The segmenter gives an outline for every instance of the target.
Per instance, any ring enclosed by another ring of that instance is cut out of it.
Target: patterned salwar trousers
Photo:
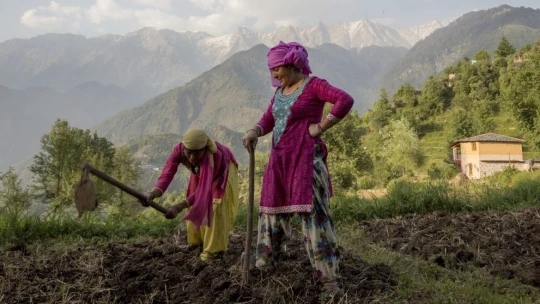
[[[313,199],[312,213],[298,213],[301,220],[303,239],[307,253],[312,266],[316,271],[318,276],[322,283],[339,283],[339,265],[340,255],[337,245],[337,240],[334,227],[330,213],[328,172],[321,154],[315,153],[314,162]],[[256,267],[275,265],[280,254],[286,253],[287,240],[291,237],[291,220],[294,214],[259,214],[258,223],[258,232],[256,256]]]

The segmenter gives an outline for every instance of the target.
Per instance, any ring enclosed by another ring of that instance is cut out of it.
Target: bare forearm
[[[337,123],[335,122],[333,122],[325,118],[324,117],[320,124],[321,127],[323,132],[325,132],[331,128]]]

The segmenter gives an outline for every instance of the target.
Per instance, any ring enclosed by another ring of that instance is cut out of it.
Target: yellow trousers
[[[188,244],[198,245],[202,244],[203,250],[199,258],[204,261],[213,258],[218,253],[228,251],[229,235],[234,226],[234,222],[238,211],[239,197],[239,185],[238,170],[232,161],[229,166],[228,179],[225,192],[222,199],[214,199],[213,204],[213,214],[211,226],[200,226],[198,231],[195,231],[193,223],[187,220],[187,238]]]

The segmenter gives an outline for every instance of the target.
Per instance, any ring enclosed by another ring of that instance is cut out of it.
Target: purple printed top
[[[323,149],[325,157],[324,161],[326,165],[327,148],[321,138],[315,138],[310,135],[308,129],[310,124],[319,123],[322,118],[325,102],[334,104],[330,113],[337,118],[344,118],[352,107],[354,102],[352,97],[342,90],[331,86],[326,80],[316,77],[310,77],[308,83],[302,86],[302,91],[296,100],[288,107],[286,122],[283,126],[275,125],[280,111],[273,105],[281,88],[276,91],[269,106],[257,125],[262,128],[262,136],[272,132],[275,128],[282,129],[274,133],[273,137],[279,136],[278,141],[273,138],[270,158],[264,174],[259,211],[263,214],[272,214],[306,212],[311,212],[312,204],[312,189],[314,169],[313,162],[315,144],[318,143]],[[332,196],[331,184],[329,180],[330,190]]]

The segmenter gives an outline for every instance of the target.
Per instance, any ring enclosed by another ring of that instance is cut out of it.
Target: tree
[[[490,63],[491,59],[489,54],[487,51],[481,50],[483,51],[478,51],[474,56],[474,60],[478,63]]]
[[[473,125],[472,123],[474,133],[479,134],[490,132],[492,132],[494,128],[493,116],[495,111],[494,112],[494,107],[493,102],[486,100],[479,100],[475,102],[475,106],[472,112],[472,119]]]
[[[471,73],[468,77],[469,95],[473,100],[488,99],[495,99],[499,94],[499,69],[495,68],[492,63],[489,54],[485,51],[479,51],[475,56],[476,63],[472,66]]]
[[[423,87],[422,92],[419,99],[419,104],[424,114],[428,116],[435,114],[440,114],[444,112],[448,107],[452,98],[452,90],[448,85],[448,81],[446,77],[435,77],[431,76],[425,83]]]
[[[495,57],[498,58],[503,58],[505,59],[516,52],[516,50],[510,43],[505,36],[503,36],[497,48],[494,53]]]
[[[323,134],[323,138],[328,148],[328,162],[330,174],[338,192],[345,192],[350,189],[355,189],[360,176],[368,174],[372,170],[373,166],[371,159],[362,145],[361,136],[364,131],[361,125],[361,119],[356,111],[352,111],[350,114],[329,130]]]
[[[470,59],[465,58],[457,63],[455,70],[455,76],[452,88],[456,96],[457,95],[468,96],[470,93],[469,79],[474,73],[474,69]]]
[[[404,176],[408,174],[411,174],[423,163],[424,157],[418,136],[407,120],[403,118],[396,120],[392,120],[387,127],[380,131],[380,135],[383,142],[383,148],[380,154],[381,159],[391,172],[393,176]]]
[[[383,88],[381,91],[379,101],[375,102],[373,110],[369,115],[369,119],[371,127],[375,130],[379,130],[385,126],[386,126],[392,114],[393,114],[388,97],[387,91]]]
[[[22,187],[21,182],[18,176],[14,171],[14,170],[11,166],[6,173],[0,175],[0,183],[2,186],[0,192],[0,210],[12,211],[17,212],[23,211],[29,208],[32,198],[30,191],[27,189]]]
[[[472,116],[471,116],[470,112],[462,108],[457,108],[452,111],[450,122],[451,133],[450,138],[450,142],[460,139],[470,137],[474,135]]]
[[[417,91],[415,89],[410,83],[406,83],[399,88],[393,96],[392,98],[392,102],[395,107],[401,107],[406,106],[413,107],[417,105],[418,101],[417,95]]]
[[[510,109],[516,121],[521,129],[525,132],[534,132],[537,127],[539,118],[538,113],[540,109],[540,69],[537,68],[540,66],[540,44],[536,43],[532,48],[530,52],[524,54],[528,58],[519,66],[509,65],[505,72],[500,78],[501,95],[505,102],[505,106]]]
[[[139,163],[130,152],[129,146],[123,146],[116,148],[113,161],[114,165],[114,170],[112,171],[115,178],[119,180],[123,183],[130,186],[135,189],[140,188],[140,184],[141,168]],[[125,215],[133,215],[138,210],[140,206],[135,198],[134,198],[120,190],[115,188],[113,196],[114,194],[115,201],[113,207],[115,209],[115,213]]]
[[[507,39],[507,38],[503,36],[497,48],[494,53],[495,60],[494,64],[498,69],[502,68],[506,68],[508,65],[508,57],[511,55],[515,54],[516,50],[510,43]]]
[[[532,46],[531,44],[527,44],[525,45],[520,49],[519,54],[522,55],[531,51],[532,50]]]
[[[68,122],[64,120],[57,120],[53,125],[50,133],[44,135],[41,139],[41,151],[34,157],[34,161],[29,169],[34,175],[34,185],[38,199],[51,203],[55,208],[67,206],[73,203],[73,185],[80,180],[81,166],[84,162],[89,162],[109,174],[114,168],[114,146],[104,138],[99,137],[95,134],[91,135],[89,130],[83,130],[69,126]],[[99,180],[96,183],[96,189],[100,189],[97,197],[100,202],[109,200],[113,191],[112,187]]]

